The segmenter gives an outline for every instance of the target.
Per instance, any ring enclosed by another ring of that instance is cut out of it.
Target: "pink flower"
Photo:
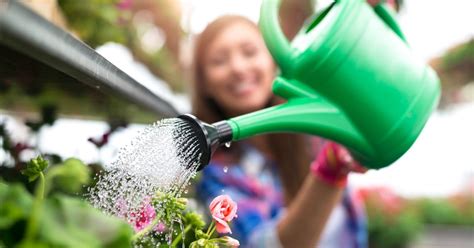
[[[162,232],[166,231],[166,225],[164,223],[160,222],[155,226],[154,230],[159,233],[164,233]]]
[[[121,10],[124,10],[131,9],[131,8],[133,5],[133,0],[123,0],[117,3],[117,7]]]
[[[132,222],[135,231],[138,232],[145,228],[147,226],[155,219],[156,215],[156,214],[155,210],[151,204],[149,199],[146,199],[144,204],[142,208],[138,214],[134,213],[133,211],[130,215],[133,220],[133,224]]]
[[[216,223],[216,231],[222,234],[228,233],[232,233],[230,228],[228,224],[233,218],[237,217],[237,204],[227,195],[220,195],[213,199],[209,206],[212,217]]]
[[[239,241],[228,236],[224,236],[223,238],[222,236],[222,240],[227,243],[226,244],[226,245],[233,248],[237,247],[241,246],[240,245]]]

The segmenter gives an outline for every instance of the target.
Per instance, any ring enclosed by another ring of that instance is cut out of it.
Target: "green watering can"
[[[189,114],[180,117],[187,120],[200,138],[202,154],[200,170],[206,165],[216,147],[227,142],[244,139],[260,134],[274,132],[296,132],[317,135],[333,140],[349,148],[353,156],[363,165],[375,169],[387,166],[403,155],[415,141],[438,102],[440,94],[439,79],[432,69],[413,55],[409,48],[401,31],[387,6],[381,4],[373,8],[363,0],[336,0],[328,7],[316,14],[299,33],[290,44],[281,31],[278,21],[279,0],[262,0],[260,27],[267,46],[282,72],[275,80],[273,86],[274,93],[288,100],[286,103],[212,124],[203,123]]]

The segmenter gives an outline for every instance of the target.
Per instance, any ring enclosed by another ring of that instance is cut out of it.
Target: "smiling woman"
[[[366,235],[361,205],[352,196],[350,191],[343,191],[352,159],[343,158],[343,148],[335,144],[306,136],[293,134],[267,134],[236,142],[226,149],[218,149],[207,167],[203,169],[196,191],[203,204],[209,204],[212,198],[224,192],[233,198],[239,206],[238,217],[231,227],[233,233],[244,247],[316,247],[364,247]],[[277,69],[267,49],[256,24],[241,16],[228,15],[219,18],[208,25],[196,40],[194,57],[193,112],[201,120],[210,123],[255,111],[281,103],[282,99],[273,95],[271,88]],[[334,165],[331,170],[326,170],[330,164]],[[309,170],[311,159],[313,170]],[[344,201],[339,200],[344,193]],[[333,237],[346,237],[339,240]],[[330,214],[335,206],[337,210]],[[329,219],[328,226],[324,223]]]
[[[200,49],[198,53],[205,50],[205,54],[197,54],[197,58],[203,69],[198,76],[207,80],[198,82],[203,90],[201,94],[220,103],[227,116],[234,116],[257,110],[267,105],[271,95],[271,88],[276,69],[268,52],[257,28],[253,23],[250,28],[247,20],[243,19],[236,21],[237,17],[227,17],[211,26],[208,32],[211,32],[227,22],[234,22],[226,29],[225,29],[209,42],[201,42],[207,49]]]

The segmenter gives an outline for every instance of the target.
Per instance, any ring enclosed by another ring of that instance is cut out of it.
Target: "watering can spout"
[[[245,139],[259,134],[280,132],[295,133],[305,133],[319,136],[342,143],[350,149],[356,149],[357,153],[367,154],[372,155],[373,151],[362,135],[357,130],[343,112],[331,103],[320,97],[294,97],[286,103],[230,119],[228,122],[232,129],[232,140],[238,140]],[[297,94],[297,91],[292,92]]]

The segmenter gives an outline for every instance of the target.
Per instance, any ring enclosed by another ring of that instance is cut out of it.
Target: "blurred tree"
[[[66,28],[66,22],[64,17],[60,9],[56,0],[23,0],[22,3],[34,10],[37,13],[54,24],[62,28]]]
[[[72,30],[82,40],[92,47],[96,47],[110,41],[125,44],[131,39],[130,31],[126,25],[119,25],[122,19],[128,19],[126,13],[121,13],[116,5],[120,0],[84,0],[80,1],[58,0],[59,6],[63,12],[66,19],[68,28]]]
[[[369,237],[368,238],[370,248],[400,248],[409,247],[419,234],[422,228],[421,220],[416,211],[410,208],[407,199],[402,198],[390,189],[383,187],[373,187],[371,188],[361,188],[358,192],[364,203],[368,217],[368,225],[367,225]]]
[[[474,38],[473,38],[465,42],[455,46],[447,51],[443,56],[434,59],[430,61],[431,66],[435,69],[440,77],[442,84],[442,90],[441,107],[445,107],[450,104],[469,99],[462,99],[460,96],[461,88],[469,84],[474,84]]]
[[[81,39],[92,47],[96,47],[110,41],[120,43],[128,47],[135,58],[144,64],[156,75],[168,83],[173,90],[184,91],[181,69],[179,62],[179,45],[183,32],[180,25],[181,12],[179,2],[174,0],[85,0],[81,1],[59,0],[59,5],[63,11],[71,29],[76,32]]]
[[[128,25],[132,27],[134,32],[134,39],[129,45],[132,49],[132,53],[138,60],[146,65],[154,73],[170,84],[172,89],[178,91],[184,91],[186,86],[184,80],[182,71],[183,69],[179,61],[180,55],[180,45],[184,33],[180,25],[181,17],[181,9],[180,2],[175,0],[156,0],[152,1],[148,0],[124,0],[121,4],[129,2],[128,10],[132,12],[132,17],[131,21]]]

